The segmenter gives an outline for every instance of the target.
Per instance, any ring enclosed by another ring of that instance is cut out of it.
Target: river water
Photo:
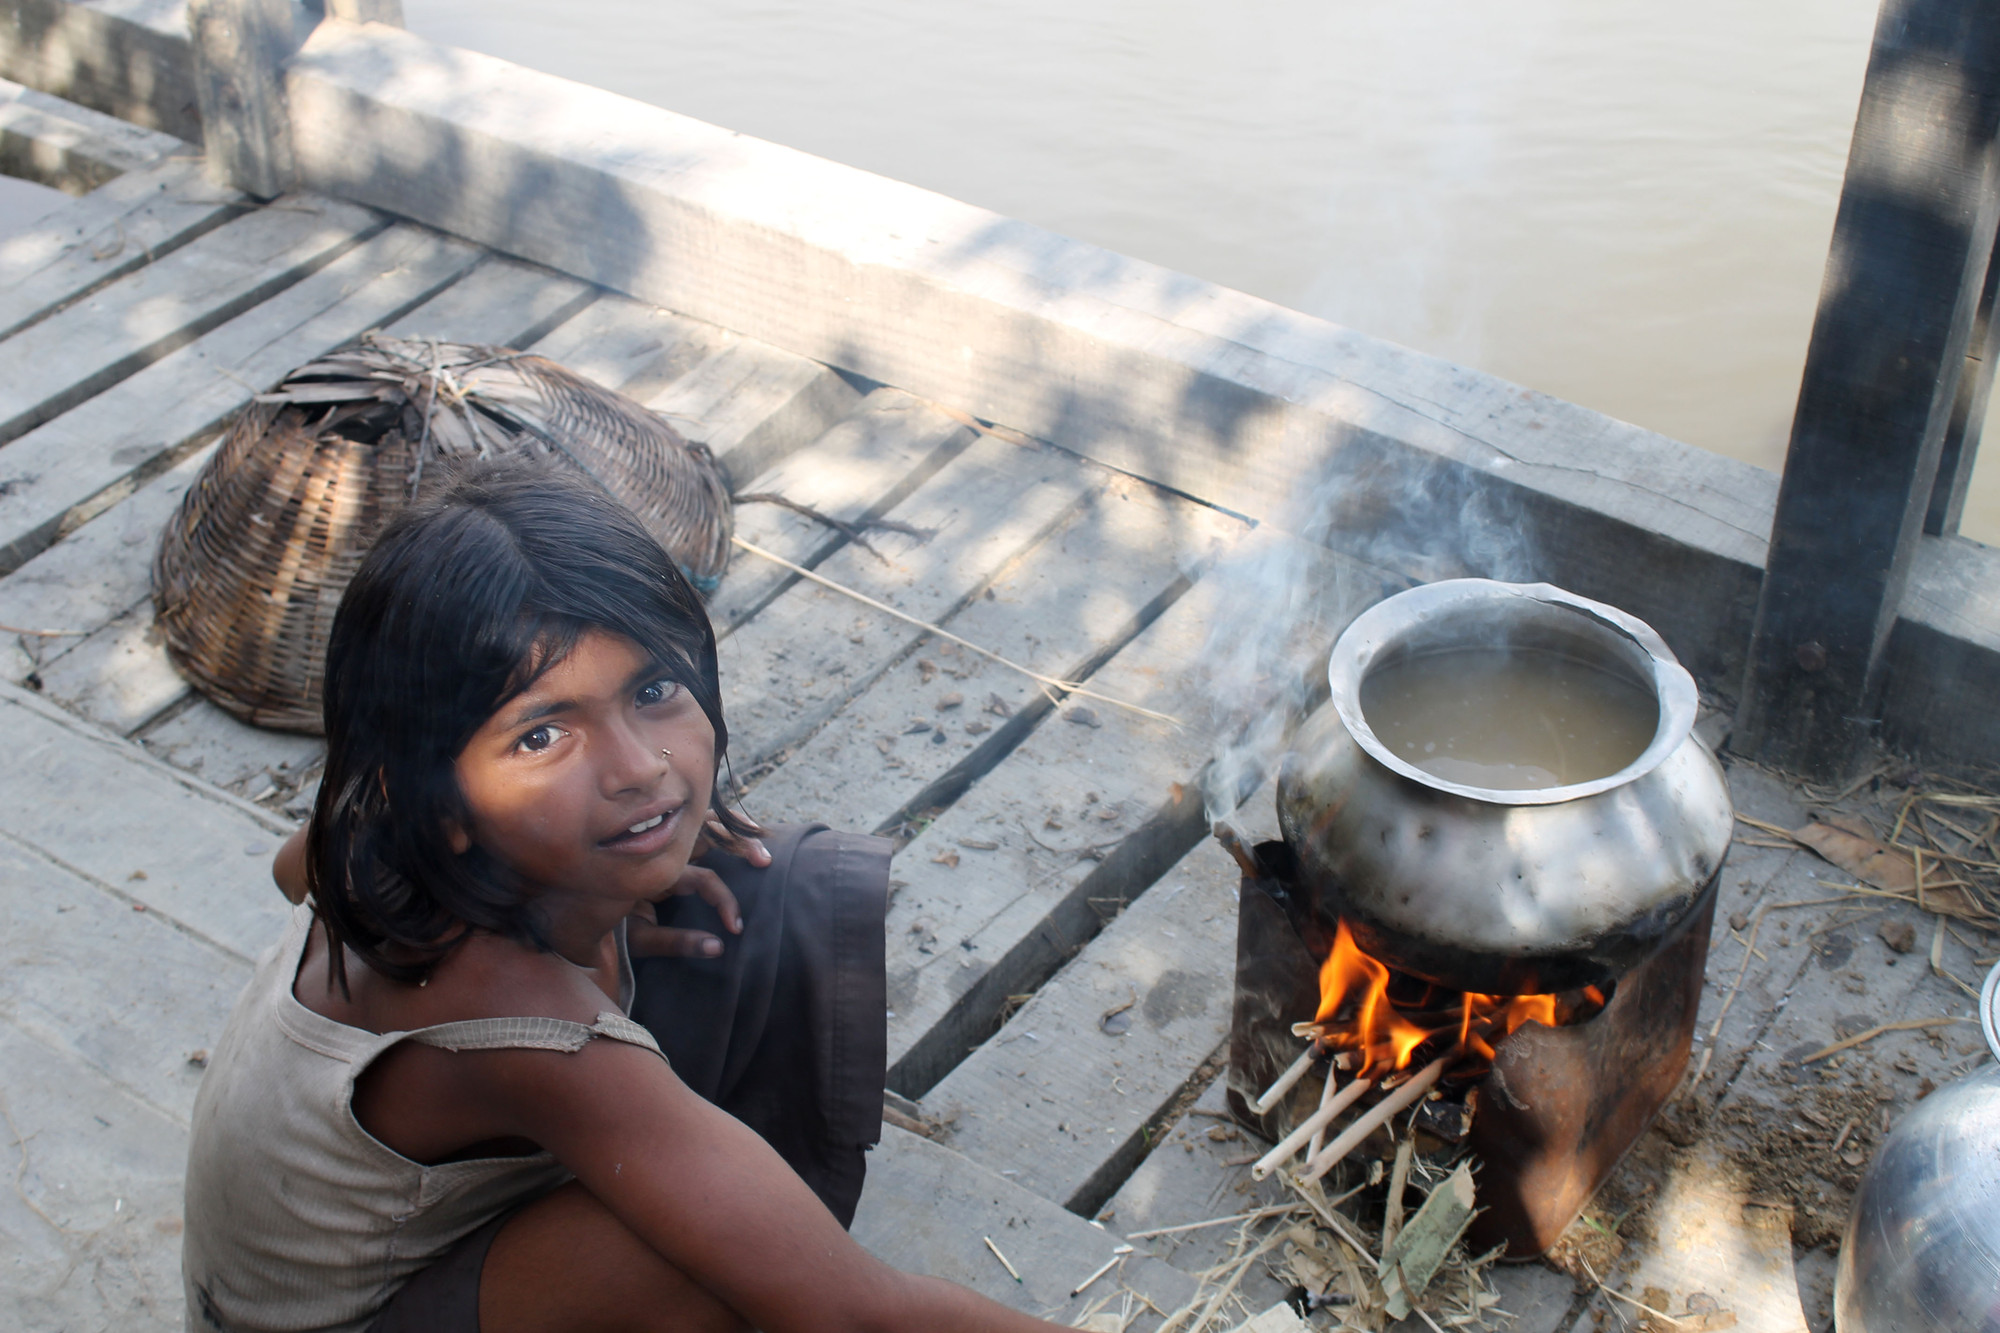
[[[691,4],[676,0],[404,0],[413,30],[920,185],[1490,372],[1771,469],[1780,467],[1875,18],[1876,0],[1682,0],[1670,6],[1603,0],[1289,0],[1225,6],[1186,0],[851,0],[839,5],[762,0]],[[1965,533],[2000,543],[2000,463],[1976,477]]]

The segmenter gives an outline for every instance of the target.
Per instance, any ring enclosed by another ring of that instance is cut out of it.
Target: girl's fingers
[[[770,866],[772,858],[768,849],[760,838],[739,836],[731,832],[717,819],[711,818],[705,824],[703,840],[722,848],[760,868]],[[754,831],[762,833],[761,827],[751,824]]]
[[[677,894],[693,894],[712,907],[730,932],[740,934],[742,930],[742,920],[736,898],[718,874],[705,868],[689,866],[672,891]]]
[[[711,933],[698,930],[663,927],[646,922],[635,916],[627,926],[627,947],[632,957],[676,957],[709,958],[719,956],[723,951],[723,941]]]

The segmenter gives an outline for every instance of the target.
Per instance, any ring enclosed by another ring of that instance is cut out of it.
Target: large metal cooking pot
[[[1880,1147],[1857,1192],[1835,1279],[1835,1323],[1841,1333],[2000,1333],[2000,1065],[1986,1067],[1931,1094],[1900,1121]],[[2000,966],[1995,967],[1982,987],[1981,1010],[1988,1046],[2000,1061]]]
[[[1695,684],[1654,631],[1631,615],[1547,585],[1467,579],[1435,583],[1388,598],[1357,618],[1337,641],[1330,663],[1331,702],[1303,727],[1281,769],[1276,800],[1281,826],[1322,915],[1345,918],[1362,948],[1408,972],[1455,989],[1513,994],[1561,991],[1614,979],[1672,940],[1711,888],[1731,836],[1734,813],[1721,767],[1692,730],[1698,702]],[[1362,685],[1373,673],[1421,656],[1497,646],[1539,662],[1550,655],[1624,679],[1658,702],[1658,726],[1643,752],[1615,773],[1588,781],[1520,790],[1481,788],[1446,780],[1407,763],[1377,737],[1361,707]]]

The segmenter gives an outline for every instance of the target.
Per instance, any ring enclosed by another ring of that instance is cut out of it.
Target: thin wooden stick
[[[1589,1276],[1599,1289],[1607,1294],[1632,1305],[1644,1312],[1677,1327],[1681,1324],[1682,1320],[1658,1310],[1604,1283],[1587,1261],[1579,1256]]]
[[[1133,1240],[1182,1233],[1214,1226],[1258,1220],[1266,1217],[1293,1212],[1308,1205],[1299,1203],[1265,1207],[1231,1215],[1211,1218],[1188,1223],[1127,1233],[1127,1239]]]
[[[1414,1134],[1409,1132],[1399,1142],[1390,1177],[1381,1240],[1382,1252],[1385,1259],[1402,1228],[1405,1214],[1403,1195],[1407,1186],[1414,1145]]]
[[[1900,903],[1914,904],[1914,899],[1907,895],[1874,888],[1855,885],[1844,885],[1834,881],[1815,879],[1815,883],[1831,888],[1839,889],[1851,894],[1887,898]]]
[[[1311,1160],[1302,1176],[1306,1181],[1317,1180],[1347,1155],[1383,1123],[1425,1095],[1441,1076],[1449,1062],[1460,1053],[1455,1049],[1433,1061],[1420,1072],[1392,1092],[1379,1103],[1359,1117],[1317,1157]]]
[[[1339,1069],[1336,1062],[1329,1060],[1326,1078],[1323,1086],[1319,1110],[1323,1113],[1336,1094]],[[1323,1123],[1312,1135],[1306,1150],[1306,1157],[1316,1156],[1324,1145],[1326,1127]]]
[[[1010,660],[991,650],[829,579],[732,534],[732,543],[745,551],[775,563],[797,575],[864,604],[882,613],[955,643],[1050,688],[1060,690],[1069,695],[1088,698],[1178,727],[1185,726],[1178,718],[1091,690],[1078,683],[1044,675]]]
[[[1799,845],[1793,832],[1780,826],[1739,813],[1734,816],[1739,822],[1783,838],[1795,846]]]
[[[1316,1039],[1307,1048],[1250,1107],[1253,1114],[1264,1115],[1302,1079],[1320,1054],[1319,1044]]]
[[[27,637],[52,638],[57,637],[87,637],[90,631],[76,630],[35,629],[19,627],[8,624],[0,624],[0,632],[10,633]]]
[[[986,1248],[994,1252],[994,1259],[1000,1260],[1000,1267],[1006,1270],[1006,1274],[1020,1284],[1020,1271],[1006,1260],[1006,1255],[1000,1254],[1000,1247],[994,1244],[994,1239],[988,1235],[982,1235],[981,1239],[986,1242]],[[1022,1283],[1025,1288],[1027,1283]]]
[[[1073,1288],[1070,1293],[1070,1298],[1074,1299],[1096,1281],[1107,1273],[1133,1251],[1134,1247],[1127,1245],[1120,1245],[1114,1252],[1111,1258]]]
[[[1229,1261],[1230,1275],[1192,1323],[1185,1325],[1190,1333],[1200,1333],[1219,1310],[1222,1304],[1236,1288],[1251,1265],[1261,1256],[1285,1241],[1287,1233],[1280,1231],[1266,1238],[1239,1259]],[[1201,1297],[1200,1291],[1185,1305],[1171,1315],[1159,1326],[1158,1333],[1174,1333],[1182,1327],[1185,1317],[1192,1313]],[[1210,1273],[1221,1271],[1220,1267]]]
[[[1893,1022],[1875,1027],[1824,1048],[1803,1058],[1799,1063],[1803,1065],[1813,1063],[1864,1043],[1889,1032],[1932,1028],[1962,1022],[1975,1022],[1974,1018],[1959,1016],[1940,1017]]]
[[[1355,1078],[1330,1099],[1323,1098],[1320,1108],[1297,1127],[1251,1167],[1251,1175],[1258,1180],[1264,1180],[1279,1166],[1290,1160],[1309,1139],[1316,1139],[1339,1114],[1350,1106],[1374,1085],[1374,1080]],[[1335,1071],[1329,1069],[1326,1087],[1332,1088],[1335,1078]],[[1308,1154],[1309,1159],[1316,1156],[1317,1152]]]
[[[1287,1237],[1285,1232],[1281,1231],[1264,1239],[1239,1262],[1227,1280],[1211,1299],[1191,1327],[1194,1333],[1201,1333],[1220,1310],[1223,1304],[1236,1289],[1249,1269],[1256,1260],[1285,1241]]]
[[[2000,862],[1966,857],[1962,855],[1936,850],[1926,850],[1898,842],[1883,844],[1891,849],[1912,853],[1920,851],[1935,860],[1944,861],[1977,869],[1995,870],[2000,868]]]

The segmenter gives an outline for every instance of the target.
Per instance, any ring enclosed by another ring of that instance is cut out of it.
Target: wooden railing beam
[[[1885,654],[1932,498],[2000,223],[2000,9],[1986,0],[1884,0],[1875,35],[1777,505],[1732,747],[1763,763],[1819,776],[1838,776],[1859,764],[1877,738]]]

